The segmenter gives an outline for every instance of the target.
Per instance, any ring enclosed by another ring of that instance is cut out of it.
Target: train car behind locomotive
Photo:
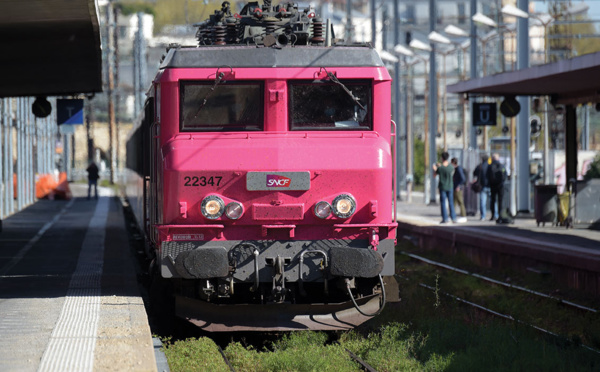
[[[330,33],[311,9],[301,12],[292,5],[248,4],[238,15],[232,16],[227,5],[198,28],[199,45],[191,47],[170,46],[151,87],[142,118],[128,139],[128,167],[136,186],[130,199],[155,259],[156,273],[173,284],[176,314],[209,331],[249,330],[346,329],[356,326],[380,312],[386,301],[397,301],[398,291],[393,277],[396,224],[393,215],[394,130],[390,118],[391,79],[376,51],[367,45],[329,45]]]

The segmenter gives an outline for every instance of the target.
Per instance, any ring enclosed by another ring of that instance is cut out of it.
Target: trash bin
[[[570,212],[570,200],[571,194],[568,190],[563,193],[558,195],[558,220],[557,224],[565,225],[569,216]]]
[[[557,185],[535,185],[535,217],[538,227],[541,222],[544,226],[547,221],[554,225],[557,221]]]

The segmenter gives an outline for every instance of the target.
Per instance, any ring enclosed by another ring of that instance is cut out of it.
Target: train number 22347
[[[201,186],[219,186],[222,179],[222,176],[213,176],[207,177],[203,176],[199,177],[195,176],[191,177],[186,175],[183,180],[185,181],[184,186],[196,187]]]

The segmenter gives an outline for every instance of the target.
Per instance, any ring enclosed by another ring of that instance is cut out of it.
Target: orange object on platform
[[[59,175],[59,179],[58,184],[54,192],[54,197],[57,199],[61,199],[68,200],[72,198],[72,194],[70,190],[67,178],[67,176],[66,172],[61,172]]]
[[[58,184],[54,177],[50,174],[41,175],[36,183],[36,198],[41,199],[45,198],[52,199],[54,198],[54,192],[58,185]]]

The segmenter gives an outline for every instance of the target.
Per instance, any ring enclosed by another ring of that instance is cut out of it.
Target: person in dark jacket
[[[88,166],[86,170],[88,173],[88,194],[87,199],[89,200],[91,196],[91,192],[92,186],[94,187],[94,191],[95,199],[99,198],[98,197],[97,188],[97,181],[99,178],[99,170],[95,163],[91,162],[89,166]]]
[[[454,168],[453,181],[453,185],[454,189],[453,193],[454,199],[454,204],[459,206],[460,214],[461,217],[456,220],[459,222],[466,222],[466,211],[463,196],[463,189],[466,182],[466,177],[463,169],[458,163],[458,158],[452,158],[451,163]]]
[[[437,163],[432,166],[435,173],[439,175],[439,185],[440,199],[442,218],[441,224],[448,223],[448,213],[446,207],[446,200],[450,211],[450,216],[453,222],[457,222],[454,208],[453,193],[453,177],[454,167],[448,162],[449,156],[448,152],[443,152],[441,157],[442,159],[442,163]]]
[[[491,194],[491,207],[495,212],[491,220],[496,220],[497,222],[502,214],[504,183],[506,179],[506,171],[504,166],[500,163],[499,158],[500,160],[499,154],[493,154],[491,163],[487,170],[487,178],[490,186]]]
[[[491,191],[489,183],[487,176],[487,169],[488,169],[490,160],[487,154],[483,154],[481,158],[481,163],[475,168],[473,172],[473,176],[480,189],[479,194],[480,220],[483,221],[486,219],[487,205],[487,200],[490,195]],[[497,216],[497,210],[492,210],[492,214]]]

